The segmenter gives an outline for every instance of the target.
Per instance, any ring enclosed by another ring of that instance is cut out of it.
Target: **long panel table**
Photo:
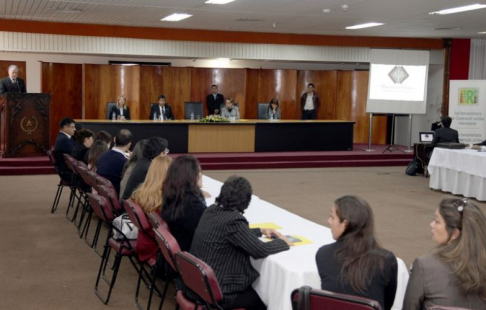
[[[434,189],[474,198],[481,201],[486,201],[486,152],[480,152],[470,149],[454,150],[435,147],[429,163],[428,170],[430,174],[430,181],[429,186]]]
[[[319,120],[313,121],[287,120],[272,121],[262,120],[241,120],[229,123],[201,123],[197,121],[184,120],[168,121],[116,121],[94,120],[75,120],[87,128],[95,131],[106,130],[114,136],[119,129],[129,129],[134,135],[133,145],[140,140],[154,136],[166,138],[169,142],[169,148],[172,153],[236,152],[273,152],[296,151],[334,151],[353,150],[353,133],[355,121],[323,121]]]
[[[281,227],[279,231],[285,235],[297,235],[310,240],[310,244],[292,246],[290,250],[269,256],[263,259],[251,260],[253,266],[261,275],[252,286],[270,310],[292,310],[290,294],[295,289],[305,285],[320,289],[320,279],[315,260],[316,252],[322,246],[334,242],[330,229],[305,219],[278,207],[253,195],[250,206],[244,213],[250,224],[273,223]],[[408,271],[403,261],[397,257],[398,267],[398,282],[395,300],[392,310],[402,309],[407,284],[409,277]],[[219,195],[222,183],[204,175],[203,180],[203,189],[209,192],[212,197],[206,200],[208,206],[214,203],[215,198]],[[327,213],[323,212],[322,216],[327,218]]]

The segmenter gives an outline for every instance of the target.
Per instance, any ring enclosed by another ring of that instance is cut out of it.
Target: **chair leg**
[[[59,183],[58,186],[56,193],[55,200],[54,198],[53,204],[51,209],[51,213],[54,213],[57,209],[60,198],[61,197],[64,186],[60,184]]]

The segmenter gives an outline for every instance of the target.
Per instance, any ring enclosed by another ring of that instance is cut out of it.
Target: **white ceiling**
[[[477,35],[481,31],[486,31],[486,9],[442,16],[427,14],[433,11],[476,3],[486,3],[486,0],[237,0],[226,5],[215,5],[205,4],[205,0],[0,0],[0,18],[60,22],[153,27],[239,31],[334,35],[410,37],[431,38],[486,38],[486,35]],[[366,22],[383,22],[384,26],[358,30],[343,30],[344,27]],[[161,22],[160,19],[173,13],[188,13],[194,16],[179,22]],[[461,27],[455,30],[435,30],[432,28],[450,28]],[[62,12],[61,10],[77,10],[82,12],[76,13]],[[322,9],[331,9],[330,14],[324,14]],[[350,7],[345,11],[340,7],[345,4]]]

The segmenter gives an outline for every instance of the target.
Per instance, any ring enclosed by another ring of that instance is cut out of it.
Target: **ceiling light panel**
[[[182,13],[175,13],[173,14],[161,19],[161,21],[176,22],[186,19],[192,16],[193,15]]]
[[[475,10],[482,9],[486,8],[486,4],[474,4],[470,5],[442,10],[434,12],[430,12],[429,14],[434,15],[444,15],[457,13]]]
[[[209,4],[215,4],[222,5],[227,4],[236,0],[209,0],[204,3]]]
[[[345,29],[352,30],[367,28],[379,26],[384,25],[384,23],[371,22],[369,23],[359,24],[357,25],[345,27]]]

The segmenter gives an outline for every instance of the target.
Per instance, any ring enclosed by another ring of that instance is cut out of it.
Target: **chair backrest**
[[[118,198],[118,196],[114,188],[107,186],[98,184],[97,190],[99,195],[100,195],[106,198],[110,204],[112,209],[115,214],[121,214],[123,213],[123,209],[120,204]]]
[[[149,221],[147,216],[141,207],[132,200],[128,199],[121,202],[125,205],[125,210],[130,218],[132,222],[137,228],[139,232],[143,232],[145,235],[150,236],[151,231],[152,227]]]
[[[267,119],[266,114],[268,107],[268,103],[258,103],[258,119]]]
[[[54,150],[48,150],[47,153],[49,159],[51,164],[55,167],[56,167],[57,163],[57,162],[54,156]]]
[[[74,175],[78,175],[76,168],[76,166],[78,165],[77,162],[79,162],[70,155],[68,154],[63,154],[63,156],[65,160],[66,165],[68,168],[68,169],[72,171]]]
[[[79,174],[82,179],[89,187],[93,187],[93,182],[96,186],[96,180],[94,180],[89,174],[88,176],[88,171],[89,171],[86,165],[82,162],[78,162],[78,166],[76,168]]]
[[[161,226],[160,225],[157,229],[153,229],[155,236],[156,241],[165,259],[176,272],[178,272],[177,266],[175,260],[175,255],[181,251],[180,247],[174,236],[168,230]]]
[[[156,228],[162,227],[169,231],[170,231],[168,224],[163,220],[158,212],[154,212],[147,214],[148,219],[153,229],[158,229]]]
[[[89,170],[86,173],[88,177],[89,175],[90,181],[90,183],[87,183],[91,185],[93,191],[94,189],[97,193],[98,191],[98,185],[99,185],[97,180],[98,174],[96,172]]]
[[[191,119],[191,113],[193,113],[194,120],[198,118],[196,117],[202,118],[204,117],[203,106],[202,102],[185,102],[184,105],[184,111],[185,119]]]
[[[107,102],[106,107],[106,118],[107,120],[111,120],[112,119],[112,115],[110,113],[112,109],[112,108],[116,106],[116,102]]]
[[[188,252],[180,252],[175,255],[176,259],[176,263],[179,273],[184,284],[187,287],[207,303],[215,306],[223,297],[223,295],[215,274],[212,268],[204,262]]]
[[[96,173],[95,175],[96,183],[97,181],[98,185],[101,185],[112,188],[114,191],[115,189],[114,187],[110,180],[107,179],[103,177]]]
[[[380,304],[376,301],[369,299],[350,295],[335,293],[329,291],[313,289],[307,286],[306,286],[296,289],[292,292],[291,297],[292,302],[298,306],[292,308],[295,310],[302,310],[306,309],[313,310],[318,310],[322,309],[331,310],[339,310],[343,309],[350,310],[381,310]],[[298,304],[299,296],[301,299],[301,305]],[[304,297],[308,293],[308,298]]]
[[[90,205],[92,208],[94,213],[103,221],[107,223],[111,223],[114,219],[115,217],[107,200],[105,197],[95,194],[91,193],[87,193],[88,198]]]

